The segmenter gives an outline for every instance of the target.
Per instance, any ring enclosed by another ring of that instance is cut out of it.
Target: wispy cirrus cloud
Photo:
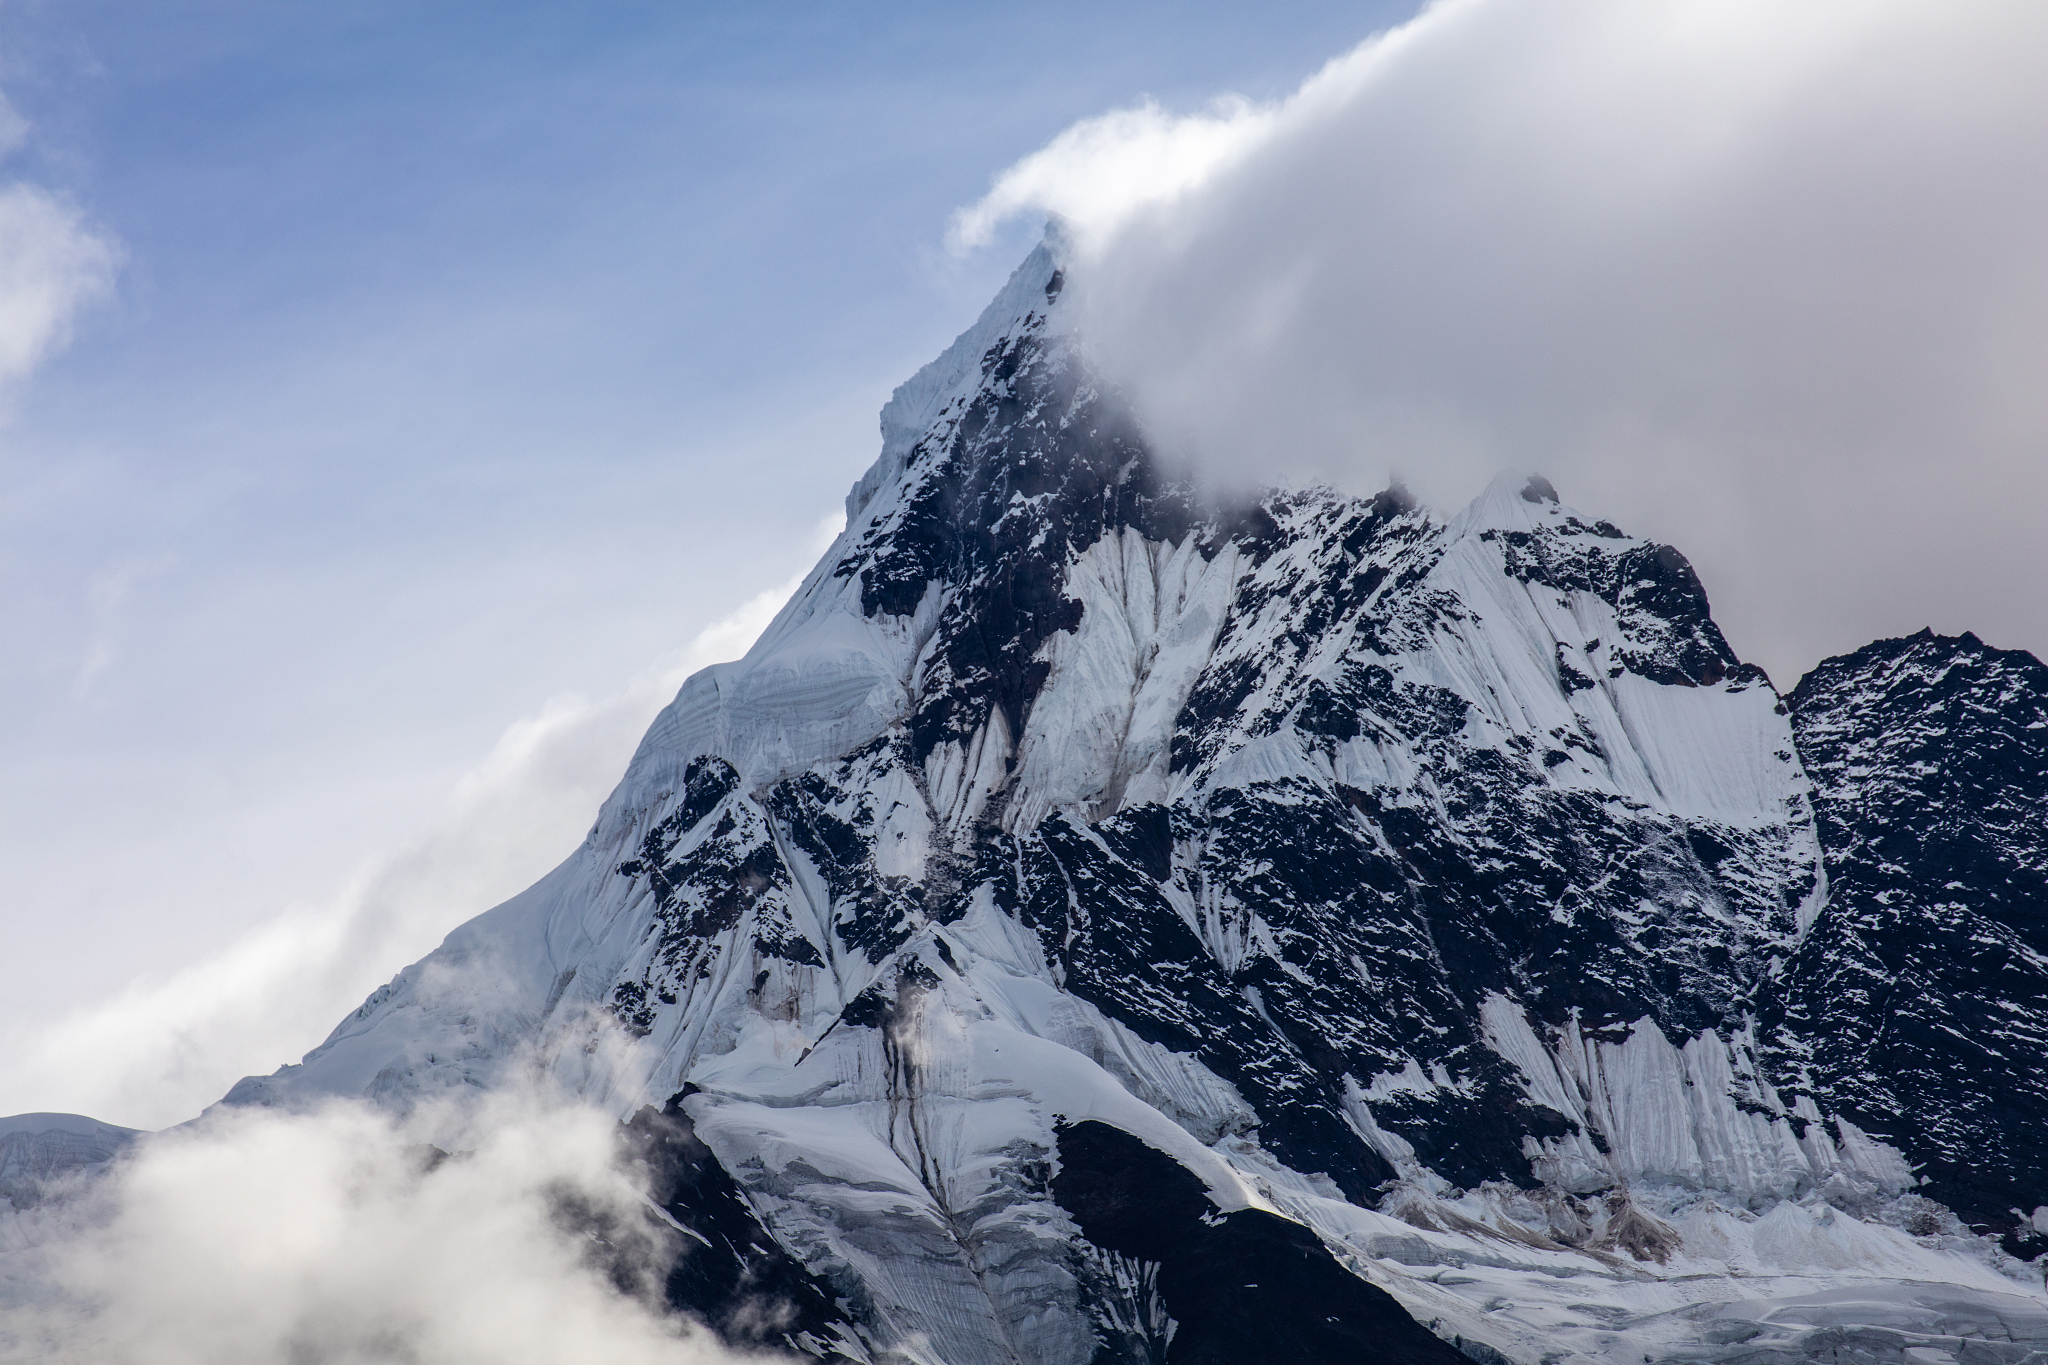
[[[81,211],[49,191],[25,182],[0,185],[0,385],[25,379],[46,357],[69,341],[78,312],[109,293],[123,253],[113,239],[91,226]]]
[[[119,242],[64,196],[22,178],[0,180],[0,388],[18,382],[69,341],[79,312],[110,294],[124,254]],[[0,95],[0,157],[6,157],[28,140],[30,125]]]

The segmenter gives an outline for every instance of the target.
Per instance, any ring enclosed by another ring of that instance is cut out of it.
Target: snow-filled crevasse
[[[881,458],[848,498],[849,526],[745,659],[698,673],[653,726],[583,846],[537,887],[472,922],[374,996],[301,1065],[236,1086],[231,1101],[290,1104],[334,1092],[400,1105],[495,1083],[531,1064],[625,1116],[670,1105],[730,1176],[735,1196],[836,1309],[846,1350],[899,1362],[1195,1359],[1200,1340],[1261,1340],[1261,1297],[1229,1288],[1235,1251],[1204,1262],[1229,1315],[1187,1332],[1171,1306],[1187,1272],[1090,1233],[1060,1191],[1062,1135],[1100,1125],[1192,1173],[1215,1212],[1279,1255],[1311,1254],[1285,1227],[1309,1228],[1332,1259],[1483,1360],[1740,1354],[1738,1336],[1793,1341],[1856,1317],[1847,1308],[1740,1308],[1843,1284],[1952,1283],[1955,1294],[1916,1317],[1929,1341],[1969,1303],[2029,1332],[2040,1289],[1917,1188],[1906,1159],[1933,1116],[1845,1107],[1800,982],[1835,930],[1813,794],[1785,702],[1729,650],[1683,557],[1568,509],[1541,479],[1504,478],[1447,521],[1393,489],[1369,500],[1309,489],[1221,512],[1197,499],[1090,374],[1069,316],[1058,239],[1032,254],[977,325],[890,402]]]

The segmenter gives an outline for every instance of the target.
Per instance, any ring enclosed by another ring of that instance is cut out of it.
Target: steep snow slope
[[[1394,1304],[1481,1359],[1800,1358],[1815,1333],[1850,1331],[1882,1360],[2001,1324],[1984,1360],[2017,1361],[2048,1339],[2039,1282],[1917,1193],[1906,1157],[1933,1116],[1882,1127],[1773,1026],[1809,928],[1827,921],[1822,844],[1786,705],[1730,651],[1683,556],[1567,509],[1542,479],[1503,479],[1448,522],[1393,489],[1368,500],[1308,489],[1221,511],[1194,498],[1091,377],[1068,317],[1059,242],[1030,256],[982,319],[885,409],[883,455],[848,497],[849,526],[746,658],[696,675],[653,726],[583,846],[535,888],[470,923],[372,997],[300,1065],[237,1085],[228,1102],[286,1104],[357,1093],[400,1107],[537,1068],[628,1116],[649,1105],[715,1157],[730,1188],[693,1157],[664,1188],[711,1191],[716,1238],[790,1287],[799,1349],[910,1363],[1243,1359],[1355,1359],[1364,1340],[1401,1359],[1445,1356]],[[1326,1285],[1326,1321],[1272,1285]]]

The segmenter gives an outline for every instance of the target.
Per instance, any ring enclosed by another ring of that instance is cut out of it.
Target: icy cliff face
[[[719,1321],[721,1284],[776,1282],[797,1325],[767,1339],[816,1354],[931,1363],[1357,1359],[1366,1340],[1391,1359],[1489,1359],[1804,1358],[1816,1333],[1849,1331],[1887,1360],[1999,1323],[1999,1362],[2048,1343],[2039,1282],[1918,1192],[1912,1163],[1955,1150],[1951,1131],[2006,1134],[1990,1165],[1999,1200],[2048,1200],[2017,1128],[1968,1117],[1900,1059],[1859,1070],[1834,1038],[1828,975],[1886,970],[1827,890],[1892,862],[1854,852],[1927,809],[1917,788],[1877,813],[1844,785],[1871,765],[1823,746],[1820,814],[1788,705],[1729,649],[1683,556],[1569,509],[1541,478],[1505,478],[1448,521],[1393,489],[1367,500],[1311,489],[1219,511],[1178,481],[1089,371],[1067,316],[1058,242],[1031,256],[977,325],[889,404],[881,459],[848,498],[848,528],[745,659],[697,674],[655,723],[582,848],[532,890],[467,925],[370,999],[300,1065],[238,1084],[229,1102],[292,1104],[339,1092],[404,1106],[534,1067],[636,1119],[668,1216],[718,1252],[676,1300]],[[1984,914],[2018,944],[2042,901],[2014,879]],[[2001,829],[2040,830],[2038,769],[2013,772]],[[1863,733],[1820,684],[1795,718],[1811,735]],[[1981,1040],[2016,1071],[2038,1034]],[[2012,717],[2048,692],[2014,663]],[[2014,975],[2001,999],[2039,1011],[2039,979]],[[1872,1317],[1907,1280],[1945,1291]],[[2035,871],[2041,842],[1999,844]]]

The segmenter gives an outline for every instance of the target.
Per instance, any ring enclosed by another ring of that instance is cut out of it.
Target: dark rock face
[[[981,358],[983,382],[956,421],[912,448],[909,465],[943,469],[942,476],[925,480],[899,515],[873,526],[833,572],[862,579],[863,605],[872,614],[909,615],[932,585],[958,585],[936,630],[940,646],[928,675],[933,682],[911,720],[912,755],[919,763],[943,739],[967,740],[994,710],[1002,713],[1013,735],[1022,733],[1026,713],[1049,672],[1041,648],[1053,634],[1079,624],[1080,607],[1063,593],[1064,568],[1074,555],[1108,533],[1132,526],[1151,539],[1178,541],[1193,531],[1212,543],[1228,532],[1199,506],[1190,489],[1164,477],[1125,410],[1097,390],[1064,347],[1048,346],[1040,334],[1044,318],[1034,315]]]
[[[735,1182],[696,1133],[677,1096],[660,1111],[645,1107],[621,1129],[623,1166],[637,1177],[649,1196],[685,1233],[670,1246],[673,1259],[660,1288],[666,1306],[706,1322],[728,1346],[786,1350],[829,1361],[849,1360],[830,1345],[840,1339],[843,1317],[833,1292],[787,1255],[754,1215]]]
[[[1802,759],[1813,780],[1828,873],[1828,902],[1794,962],[1784,1017],[1789,1063],[1855,1122],[1904,1150],[1921,1170],[1925,1192],[1980,1226],[2005,1233],[2016,1255],[2048,1252],[2048,1241],[2022,1227],[2026,1213],[2048,1201],[2048,801],[2048,667],[2025,652],[1992,649],[1971,635],[1951,639],[1924,632],[1823,661],[1789,696]]]
[[[1115,1127],[1088,1120],[1059,1130],[1059,1170],[1050,1183],[1055,1197],[1093,1244],[1155,1267],[1157,1293],[1177,1327],[1159,1359],[1169,1365],[1467,1365],[1467,1358],[1421,1326],[1384,1291],[1345,1270],[1309,1228],[1254,1208],[1219,1213],[1198,1179],[1170,1158]]]
[[[1262,509],[1275,530],[1256,543],[1214,652],[1173,727],[1174,771],[1199,778],[1251,744],[1281,739],[1314,756],[1360,736],[1416,757],[1419,782],[1443,799],[1418,803],[1415,786],[1354,787],[1307,771],[1211,787],[1197,799],[1124,809],[1081,830],[1063,813],[1048,817],[1015,849],[999,840],[980,868],[1061,965],[1065,986],[1152,1041],[1197,1054],[1258,1107],[1263,1141],[1296,1168],[1326,1174],[1359,1203],[1394,1174],[1385,1156],[1358,1137],[1333,1099],[1351,1079],[1435,1065],[1460,1083],[1387,1100],[1374,1115],[1434,1169],[1465,1187],[1497,1179],[1535,1184],[1522,1142],[1570,1131],[1571,1121],[1522,1097],[1507,1065],[1481,1042],[1476,1007],[1490,991],[1507,994],[1554,1022],[1577,1010],[1591,1026],[1651,1016],[1674,1037],[1731,1024],[1754,998],[1771,954],[1789,950],[1796,904],[1814,885],[1798,843],[1810,828],[1801,809],[1773,829],[1680,819],[1550,780],[1559,764],[1606,761],[1587,727],[1561,727],[1540,754],[1528,737],[1473,743],[1470,700],[1449,689],[1396,677],[1394,658],[1478,613],[1442,587],[1448,546],[1442,528],[1395,489],[1368,501],[1318,493],[1272,496]],[[1500,535],[1507,572],[1532,590],[1594,594],[1614,610],[1619,629],[1592,665],[1581,640],[1571,650],[1607,683],[1628,674],[1674,688],[1768,689],[1760,672],[1734,662],[1690,570],[1675,553],[1563,514],[1554,523]],[[1240,907],[1239,932],[1255,914],[1268,934],[1233,961],[1187,923],[1176,898]],[[1553,666],[1550,686],[1563,696],[1585,689]]]

